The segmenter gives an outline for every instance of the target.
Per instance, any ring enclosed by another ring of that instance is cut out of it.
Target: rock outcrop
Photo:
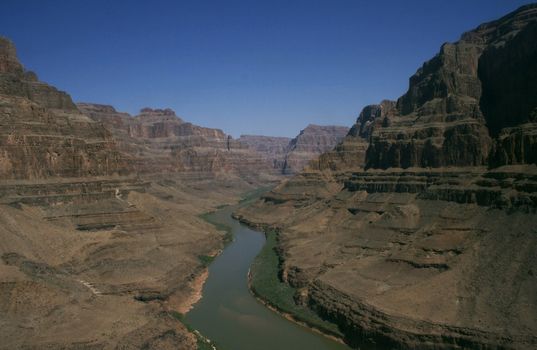
[[[435,57],[424,64],[410,80],[409,91],[397,101],[397,107],[387,114],[385,122],[373,130],[366,166],[370,168],[468,166],[519,164],[529,163],[534,145],[534,127],[531,118],[537,99],[535,81],[536,63],[536,47],[532,44],[536,37],[535,8],[529,5],[496,21],[482,25],[473,31],[463,34],[460,40],[454,44],[446,43]]]
[[[534,226],[537,216],[537,166],[535,161],[536,107],[535,65],[537,5],[525,6],[499,20],[485,24],[463,35],[457,43],[443,45],[438,55],[424,64],[411,79],[408,92],[395,102],[384,101],[380,104],[366,107],[344,140],[332,151],[325,153],[304,172],[278,186],[256,203],[235,213],[238,218],[252,225],[279,230],[278,251],[281,259],[280,272],[281,279],[297,289],[296,299],[340,327],[350,345],[360,347],[369,341],[391,347],[419,349],[534,349],[537,345],[536,252],[537,242]]]
[[[347,127],[335,126],[323,126],[310,124],[293,139],[281,137],[274,137],[247,135],[242,135],[238,140],[252,148],[272,162],[273,166],[280,174],[291,175],[299,172],[309,165],[310,161],[314,161],[322,154],[331,150],[342,141],[349,130]]]
[[[45,83],[39,81],[36,74],[30,71],[26,71],[17,59],[16,50],[12,42],[6,38],[0,37],[0,94],[24,97],[38,104],[43,107],[56,109],[71,110],[77,110],[69,95]]]

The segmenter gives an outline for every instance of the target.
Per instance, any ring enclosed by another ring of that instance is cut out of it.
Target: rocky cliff
[[[304,129],[296,137],[292,139],[280,137],[274,137],[243,135],[237,140],[248,145],[268,159],[272,161],[273,167],[283,174],[289,175],[297,173],[304,169],[310,162],[325,152],[332,150],[345,136],[349,130],[347,127],[335,126],[322,126],[310,124]]]
[[[371,168],[410,167],[473,166],[534,163],[533,155],[535,148],[534,129],[532,117],[536,102],[535,69],[536,48],[532,43],[536,36],[535,10],[534,6],[527,6],[496,21],[484,24],[472,31],[464,34],[458,42],[444,44],[436,56],[425,63],[411,78],[408,92],[399,99],[396,106],[373,132],[366,166]]]
[[[332,150],[345,136],[349,130],[347,127],[337,126],[323,126],[310,124],[304,129],[295,138],[291,140],[287,148],[284,165],[282,171],[285,174],[292,174],[301,171],[311,160],[316,158],[323,153]]]
[[[254,135],[241,135],[238,140],[240,142],[245,144],[267,158],[268,160],[272,162],[274,168],[280,171],[283,169],[285,162],[285,158],[291,138],[283,137],[277,137]]]
[[[200,257],[216,254],[223,247],[224,235],[199,218],[200,214],[224,203],[236,200],[238,193],[252,187],[240,176],[252,174],[241,146],[218,130],[197,127],[183,122],[170,110],[144,110],[135,118],[101,105],[76,107],[69,95],[38,80],[36,74],[26,71],[18,61],[13,43],[1,37],[0,42],[0,242],[0,349],[141,349],[196,349],[197,339],[176,317],[196,301],[207,268]],[[236,172],[220,180],[214,176],[185,175],[184,169],[197,169],[204,166],[212,173],[229,168]]]
[[[26,71],[18,61],[13,44],[8,39],[0,38],[0,179],[31,179],[53,177],[104,176],[128,172],[125,160],[116,148],[110,134],[106,129],[78,111],[69,95],[37,80],[36,75]]]
[[[411,77],[408,91],[396,102],[385,101],[365,108],[345,138],[333,151],[325,153],[306,171],[283,183],[255,204],[234,214],[251,225],[277,229],[281,279],[296,289],[296,300],[337,324],[350,345],[360,347],[369,342],[391,347],[419,349],[531,349],[537,346],[536,252],[537,242],[534,226],[537,216],[537,166],[535,162],[535,109],[537,105],[535,81],[537,5],[527,5],[496,21],[484,24],[465,34],[455,43],[442,45],[440,52]]]
[[[111,130],[121,150],[127,154],[135,162],[134,167],[140,174],[161,173],[182,173],[186,175],[206,177],[219,176],[238,176],[252,182],[267,179],[272,179],[275,173],[269,160],[246,144],[234,139],[219,129],[201,127],[182,120],[170,109],[157,109],[145,108],[141,110],[139,115],[133,117],[126,113],[117,112],[114,107],[88,103],[78,103],[78,108],[95,121],[99,122]]]

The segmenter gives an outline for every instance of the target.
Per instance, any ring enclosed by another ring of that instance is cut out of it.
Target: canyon
[[[280,178],[281,169],[274,166],[270,157],[227,135],[222,130],[198,126],[183,120],[170,109],[143,108],[136,117],[117,111],[113,106],[90,103],[74,103],[68,94],[40,81],[35,73],[26,70],[18,60],[14,45],[8,39],[0,38],[0,238],[0,326],[1,348],[41,349],[46,348],[118,348],[125,349],[152,348],[159,349],[196,348],[200,338],[176,318],[189,310],[199,297],[207,271],[206,261],[221,251],[229,237],[202,219],[200,215],[219,206],[237,202],[244,192],[273,183]]]
[[[235,217],[251,226],[278,233],[276,251],[279,257],[279,279],[295,290],[295,302],[338,325],[348,345],[359,347],[364,338],[383,348],[440,349],[534,349],[537,345],[537,303],[536,294],[537,238],[535,228],[537,205],[537,119],[537,78],[537,5],[533,4],[463,34],[458,42],[444,44],[437,55],[425,63],[410,79],[408,91],[396,101],[386,101],[365,107],[343,141],[311,163],[305,171],[279,185],[251,206],[237,210]]]
[[[183,317],[199,299],[209,263],[231,240],[224,227],[207,223],[205,213],[259,194],[259,189],[272,188],[253,201],[243,201],[232,217],[274,236],[278,281],[293,292],[292,303],[338,329],[337,333],[349,347],[360,348],[367,342],[378,348],[439,349],[532,349],[537,347],[537,229],[537,5],[533,3],[463,34],[456,43],[447,43],[410,78],[408,91],[396,101],[386,100],[364,107],[352,127],[308,125],[295,138],[243,135],[236,139],[219,129],[194,125],[167,108],[143,108],[134,116],[104,104],[73,101],[70,95],[42,81],[19,62],[13,42],[0,36],[0,316],[0,349],[195,349],[202,346],[204,337],[186,326]],[[277,302],[251,287],[253,294],[278,310]],[[251,281],[267,271],[251,270]]]
[[[236,201],[241,193],[258,185],[240,177],[233,160],[255,161],[243,156],[240,146],[226,144],[227,140],[223,132],[182,124],[176,129],[176,117],[168,110],[143,110],[140,116],[122,126],[126,119],[109,107],[97,106],[87,115],[71,99],[68,94],[39,81],[36,74],[25,70],[17,59],[14,46],[9,40],[0,39],[0,286],[0,348],[44,349],[69,348],[87,349],[116,348],[128,349],[151,348],[165,349],[196,348],[196,336],[174,317],[174,312],[186,312],[198,293],[206,268],[202,257],[212,256],[222,249],[226,236],[198,216],[218,205]],[[180,142],[188,143],[184,155],[176,148]],[[166,137],[166,141],[150,142],[157,136]],[[204,148],[202,142],[212,142]]]

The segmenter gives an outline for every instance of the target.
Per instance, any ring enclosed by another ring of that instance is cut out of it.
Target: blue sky
[[[2,0],[0,7],[0,33],[16,42],[19,57],[26,67],[37,72],[40,79],[70,93],[75,101],[94,102],[114,105],[118,110],[136,114],[141,107],[169,107],[186,120],[201,125],[220,128],[234,136],[242,134],[259,134],[281,136],[294,136],[309,123],[352,125],[362,107],[386,98],[395,99],[406,91],[409,78],[423,62],[435,54],[443,42],[457,40],[462,32],[472,29],[482,22],[493,20],[531,1],[503,0],[433,0],[383,1],[339,0],[162,1]]]

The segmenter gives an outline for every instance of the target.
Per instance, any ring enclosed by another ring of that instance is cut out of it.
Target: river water
[[[220,350],[349,350],[350,348],[294,323],[266,308],[250,294],[247,285],[247,273],[251,264],[265,242],[265,237],[263,233],[253,230],[231,218],[231,213],[234,207],[227,207],[212,214],[211,219],[231,227],[234,239],[212,263],[209,268],[209,276],[203,288],[203,297],[186,316],[186,322],[216,344]]]

